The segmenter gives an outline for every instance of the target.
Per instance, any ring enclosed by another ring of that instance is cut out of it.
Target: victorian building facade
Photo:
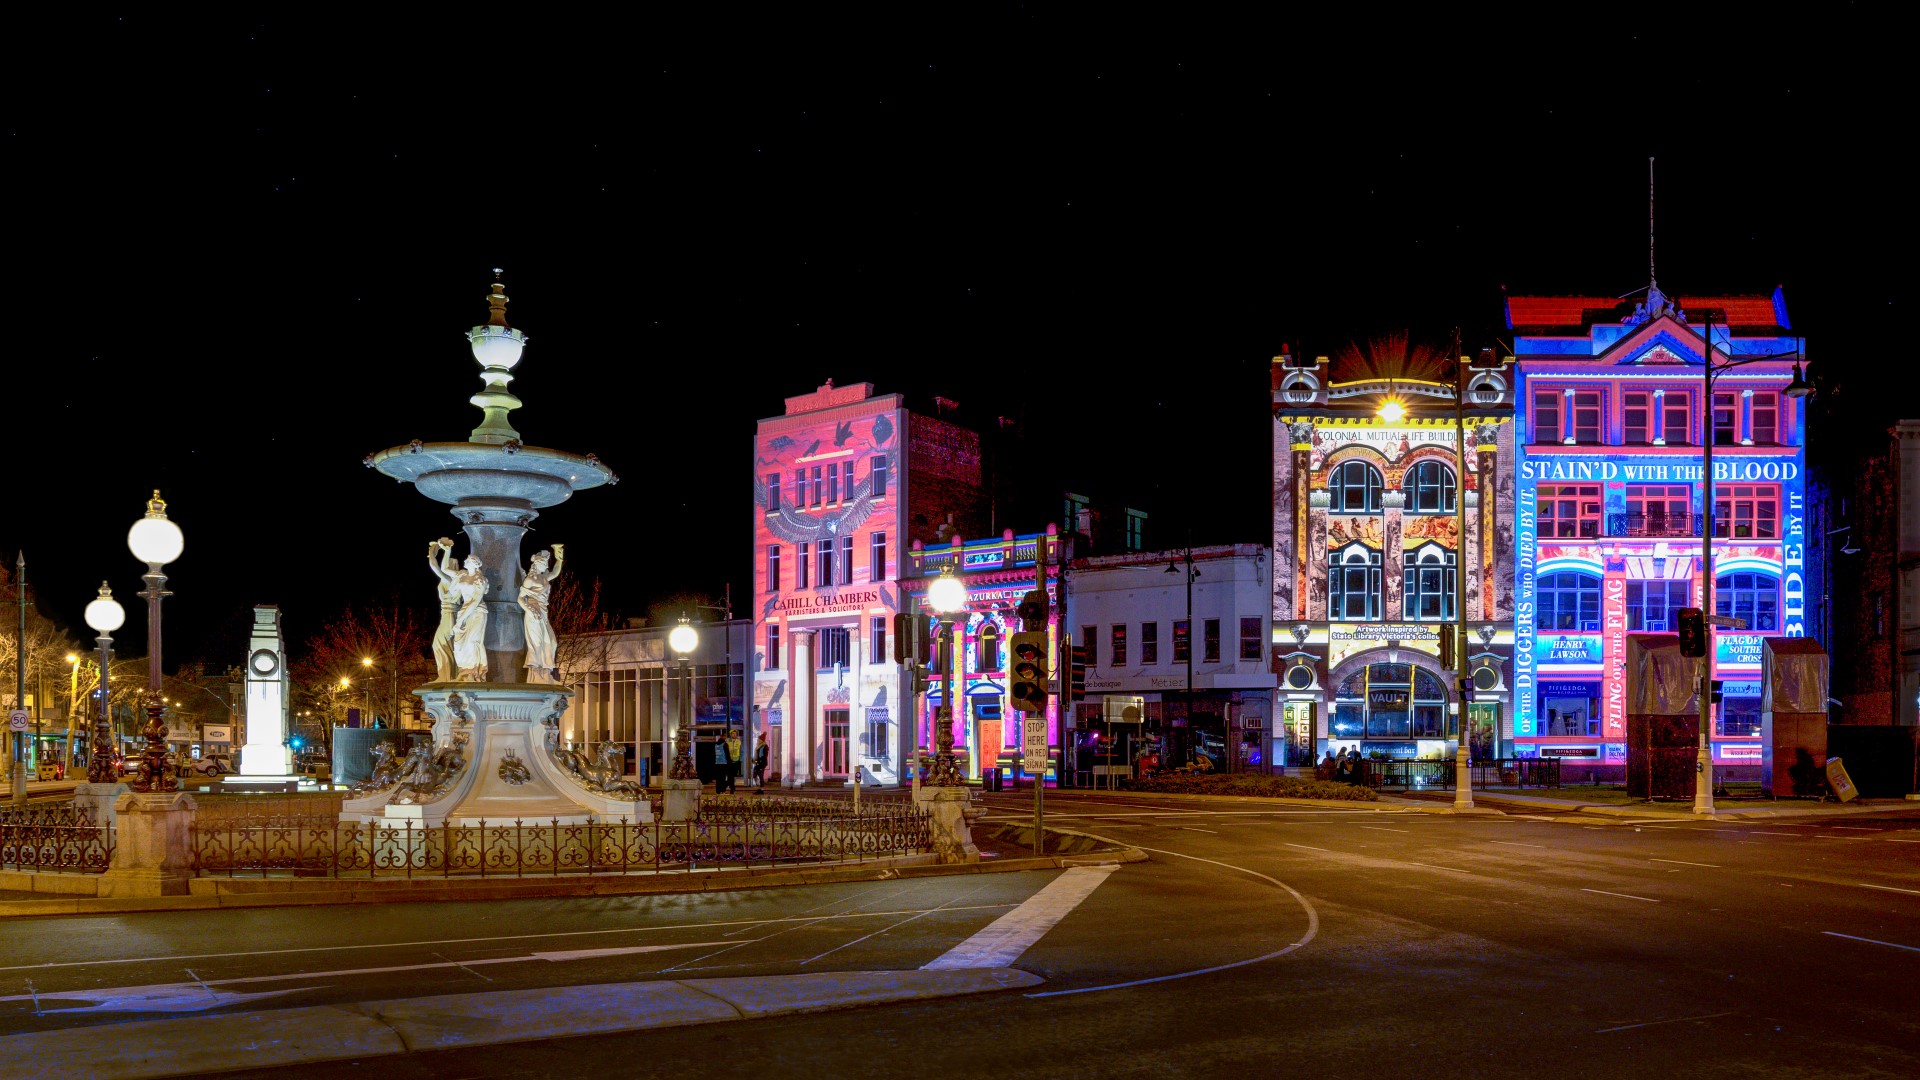
[[[1475,758],[1504,754],[1514,733],[1510,666],[1513,647],[1513,398],[1510,367],[1486,354],[1471,364],[1462,357],[1458,380],[1376,379],[1334,382],[1327,359],[1281,355],[1273,364],[1273,495],[1272,664],[1278,677],[1276,730],[1288,765],[1306,765],[1330,751],[1349,749],[1390,757],[1431,758],[1452,754],[1459,738],[1461,705],[1456,673],[1440,663],[1441,639],[1460,619],[1456,598],[1464,587],[1467,654],[1475,698],[1465,709]],[[1456,387],[1464,384],[1464,400],[1456,417]]]

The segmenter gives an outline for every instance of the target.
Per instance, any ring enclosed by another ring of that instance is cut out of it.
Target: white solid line
[[[1920,890],[1916,890],[1862,883],[1856,883],[1861,887],[1905,893],[1915,895],[1920,895]]]
[[[1588,888],[1583,888],[1582,891],[1633,899],[1649,902],[1659,903],[1661,900],[1628,894],[1624,894]]]
[[[1797,836],[1802,834],[1796,834],[1766,831],[1750,830],[1748,832],[1749,835],[1772,835]]]
[[[1284,843],[1284,846],[1324,852],[1330,852],[1330,849],[1299,844],[1291,843]]]
[[[1218,831],[1188,826],[1179,827],[1185,831],[1192,831],[1216,835],[1218,835]]]
[[[1650,858],[1650,861],[1671,864],[1713,868],[1720,868],[1720,864],[1711,864],[1681,860],[1676,860],[1656,858]]]
[[[1904,945],[1829,931],[1824,931],[1825,935],[1880,945],[1915,952],[1920,952],[1920,947]]]
[[[1879,828],[1839,826],[1829,826],[1838,830],[1879,832],[1886,831]]]
[[[1472,872],[1467,870],[1419,862],[1411,862],[1408,864],[1449,871],[1462,874],[1471,874]]]
[[[1817,835],[1813,838],[1821,839],[1851,841],[1865,841],[1869,838],[1863,837],[1838,837],[1822,835]]]
[[[1722,1017],[1735,1014],[1732,1011],[1720,1013],[1655,1021],[1625,1025],[1604,1029],[1596,1029],[1595,1034],[1607,1033],[1653,1026]]]
[[[923,966],[922,970],[1007,967],[1084,900],[1119,867],[1110,865],[1071,867],[1027,900],[939,957]]]
[[[1545,849],[1545,845],[1528,844],[1526,843],[1491,840],[1487,843],[1500,844],[1507,846],[1517,846],[1538,849]]]
[[[1889,838],[1889,842],[1914,843],[1920,843],[1920,839],[1911,839]]]
[[[1412,830],[1399,829],[1371,826],[1365,826],[1363,825],[1358,828],[1369,829],[1375,831],[1387,831],[1399,833],[1410,833]]]

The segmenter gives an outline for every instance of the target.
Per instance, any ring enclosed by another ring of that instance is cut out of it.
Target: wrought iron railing
[[[480,822],[470,825],[370,824],[326,818],[240,818],[191,830],[192,870],[203,875],[398,878],[467,876],[513,877],[689,871],[703,867],[861,861],[934,851],[929,815],[912,807],[863,808],[858,817],[769,817],[683,822]]]
[[[1672,514],[1617,513],[1608,515],[1608,535],[1616,537],[1681,537],[1698,536],[1701,522],[1689,513]]]
[[[100,873],[110,868],[113,846],[113,827],[97,820],[91,807],[59,806],[33,806],[0,810],[0,868],[41,872]]]
[[[716,823],[761,820],[820,820],[855,817],[852,798],[836,793],[828,796],[788,796],[780,795],[706,796],[701,799],[697,813],[697,821]],[[861,798],[862,813],[904,809],[912,806],[911,792],[903,791],[864,793]]]
[[[1377,788],[1415,790],[1453,790],[1457,776],[1457,762],[1450,760],[1410,760],[1362,761],[1363,777],[1366,783]],[[1561,759],[1554,757],[1475,759],[1470,764],[1470,781],[1476,787],[1503,786],[1553,788],[1561,787]]]

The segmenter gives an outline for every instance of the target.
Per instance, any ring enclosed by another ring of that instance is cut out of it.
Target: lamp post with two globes
[[[135,557],[149,568],[143,579],[147,587],[139,595],[148,601],[148,688],[143,701],[148,720],[141,733],[147,741],[136,776],[130,785],[136,792],[171,792],[179,789],[167,744],[168,729],[164,719],[165,704],[161,696],[162,668],[161,599],[167,595],[163,566],[181,556],[184,544],[181,529],[166,517],[165,504],[156,490],[147,505],[147,513],[129,529],[128,546]]]

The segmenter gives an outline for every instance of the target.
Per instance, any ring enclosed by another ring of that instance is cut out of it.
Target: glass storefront
[[[1406,663],[1374,663],[1354,672],[1343,681],[1335,694],[1334,713],[1329,731],[1332,740],[1388,743],[1388,753],[1412,752],[1415,740],[1448,739],[1453,733],[1447,711],[1447,696],[1443,683],[1429,671]]]

